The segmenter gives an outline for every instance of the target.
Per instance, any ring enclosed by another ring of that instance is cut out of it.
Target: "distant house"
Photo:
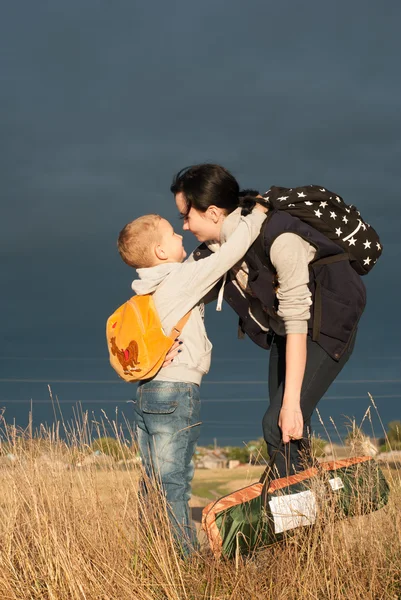
[[[199,447],[195,460],[195,464],[197,468],[204,469],[211,469],[228,468],[228,461],[227,457],[223,451],[219,449],[212,450],[204,448],[200,449]]]

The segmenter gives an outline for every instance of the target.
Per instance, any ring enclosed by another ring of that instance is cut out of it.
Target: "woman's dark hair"
[[[254,190],[246,190],[240,191],[239,185],[236,179],[228,170],[221,166],[216,164],[209,164],[205,163],[184,168],[175,175],[170,189],[173,194],[182,193],[186,202],[187,215],[192,207],[201,212],[205,212],[209,206],[214,205],[222,209],[226,210],[228,214],[234,211],[237,207],[241,206],[243,215],[249,214],[255,205],[255,197],[260,193]]]

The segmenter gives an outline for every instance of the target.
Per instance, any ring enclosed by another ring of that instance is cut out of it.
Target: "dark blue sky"
[[[2,291],[0,403],[13,416],[18,401],[46,399],[46,381],[114,379],[105,359],[104,324],[108,314],[130,294],[131,271],[120,261],[115,245],[117,233],[126,222],[146,212],[160,212],[180,228],[169,187],[173,172],[193,162],[217,161],[233,171],[243,187],[295,186],[318,182],[355,204],[381,235],[385,253],[366,281],[369,303],[361,325],[354,363],[366,367],[359,379],[392,379],[395,389],[379,388],[383,395],[397,396],[386,403],[396,411],[399,403],[400,345],[400,116],[401,82],[399,74],[401,4],[398,0],[318,2],[227,1],[179,2],[32,1],[4,2],[0,25],[1,109],[0,113],[2,217],[0,227]],[[235,342],[236,320],[227,305],[220,316],[208,311],[208,329],[216,350],[210,381],[228,379],[233,371],[241,381],[251,377],[243,356],[266,378],[265,355],[251,344]],[[78,392],[74,384],[58,389],[61,397],[92,401],[104,394],[111,403],[129,393],[122,387],[97,383]],[[196,243],[187,235],[186,248],[191,251]],[[209,397],[216,398],[222,390],[216,386]]]

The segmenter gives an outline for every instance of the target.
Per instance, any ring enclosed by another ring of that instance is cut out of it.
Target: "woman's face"
[[[187,206],[183,192],[178,192],[175,197],[176,205],[178,210],[184,219],[183,230],[186,231],[190,231],[201,242],[213,240],[220,240],[220,235],[221,227],[225,217],[225,212],[221,209],[215,206],[209,206],[205,212],[201,212],[192,207],[187,215]]]

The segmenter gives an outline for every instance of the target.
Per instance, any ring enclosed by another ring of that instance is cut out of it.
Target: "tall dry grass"
[[[92,440],[85,417],[72,426],[61,425],[65,440],[61,439],[57,428],[22,431],[2,425],[2,452],[14,454],[15,460],[0,470],[0,600],[46,599],[53,600],[150,600],[179,599],[248,600],[337,599],[364,600],[395,599],[401,597],[401,485],[398,473],[387,473],[392,489],[389,506],[370,515],[300,530],[286,541],[256,554],[250,558],[231,561],[215,560],[207,547],[186,562],[176,553],[167,522],[165,506],[156,493],[152,491],[146,502],[138,498],[138,469],[123,463],[112,462],[100,469],[94,467],[80,468],[76,466]],[[114,423],[116,435],[124,446],[118,427]],[[130,446],[125,446],[125,457]]]

